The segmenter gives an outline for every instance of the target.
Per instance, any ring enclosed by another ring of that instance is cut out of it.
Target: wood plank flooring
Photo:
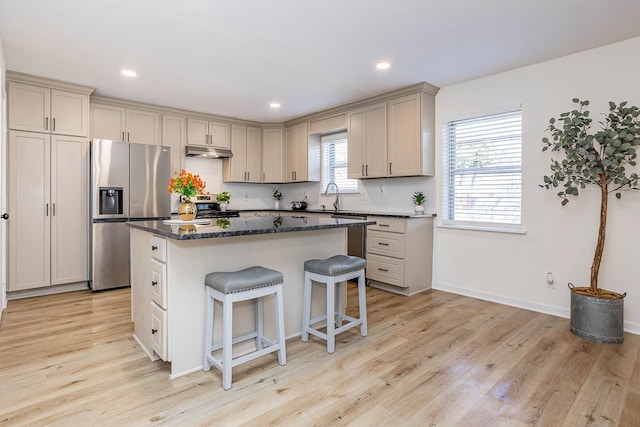
[[[433,290],[410,298],[368,288],[369,337],[358,336],[358,328],[340,335],[333,355],[326,353],[325,344],[312,336],[307,344],[294,337],[287,342],[287,366],[279,367],[275,353],[234,369],[232,390],[223,391],[219,371],[199,372],[170,381],[168,363],[149,361],[131,337],[129,288],[93,294],[87,291],[10,301],[0,326],[0,425],[25,426],[101,426],[158,425],[181,426],[335,426],[640,426],[640,336],[627,334],[623,345],[595,344],[570,334],[568,320]]]

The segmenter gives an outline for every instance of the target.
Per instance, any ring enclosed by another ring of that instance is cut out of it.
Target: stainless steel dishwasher
[[[358,227],[347,227],[347,238],[348,242],[347,247],[347,255],[357,256],[361,258],[366,258],[366,226],[362,226]],[[332,218],[346,219],[367,220],[366,216],[362,215],[332,214]]]

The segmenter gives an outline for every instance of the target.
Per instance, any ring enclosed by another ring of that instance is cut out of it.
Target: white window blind
[[[347,134],[343,132],[338,134],[326,135],[321,138],[322,148],[322,176],[321,191],[324,192],[328,183],[333,182],[337,184],[340,193],[358,193],[358,180],[347,178],[348,147]],[[335,193],[335,189],[332,185],[330,189],[330,193]]]
[[[522,139],[521,110],[467,119],[448,122],[445,127],[443,158],[444,162],[443,215],[443,224],[462,225],[497,228],[518,228],[521,223],[521,151]]]

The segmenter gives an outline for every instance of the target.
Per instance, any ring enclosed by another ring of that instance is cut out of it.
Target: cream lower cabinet
[[[160,136],[159,115],[157,112],[94,103],[91,107],[91,134],[92,138],[108,139],[143,144],[159,145],[161,140]]]
[[[168,330],[167,273],[168,246],[165,238],[131,229],[131,261],[136,267],[132,268],[131,289],[132,306],[137,308],[132,311],[134,326],[134,337],[140,344],[151,360],[161,359],[169,362]]]
[[[16,131],[10,131],[9,136],[9,255],[9,276],[8,291],[15,291],[88,281],[88,189],[87,156],[88,142],[85,138]]]
[[[432,273],[433,217],[402,218],[374,217],[367,217],[376,221],[376,225],[368,226],[367,237],[367,251],[366,258],[367,264],[366,275],[372,286],[405,295],[411,295],[431,288]]]

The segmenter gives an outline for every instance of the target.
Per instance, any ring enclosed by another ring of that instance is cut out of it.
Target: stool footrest
[[[234,345],[239,343],[253,339],[254,339],[258,336],[257,332],[253,332],[239,337],[233,338],[232,343]],[[215,351],[219,350],[223,348],[222,342],[218,342],[220,343],[216,343],[212,346],[210,351]]]

